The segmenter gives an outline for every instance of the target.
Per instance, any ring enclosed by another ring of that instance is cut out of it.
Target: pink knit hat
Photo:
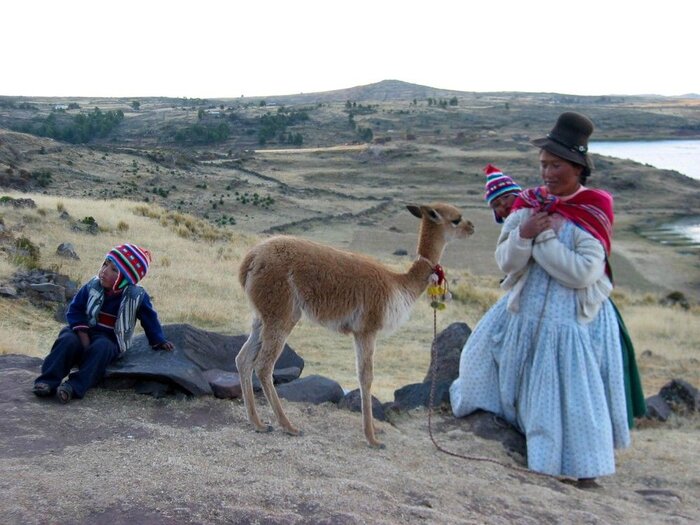
[[[501,196],[513,193],[521,193],[522,189],[512,178],[504,174],[501,170],[489,163],[484,169],[487,178],[485,186],[485,193],[484,198],[490,206],[492,201]],[[502,223],[503,219],[497,216],[494,211],[496,222]]]
[[[148,270],[151,260],[151,255],[150,251],[132,244],[122,244],[112,249],[106,256],[107,259],[114,263],[120,274],[114,286],[115,290],[123,288],[129,284],[134,285],[144,278]]]

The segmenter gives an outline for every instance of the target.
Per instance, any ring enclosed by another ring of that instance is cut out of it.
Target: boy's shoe
[[[56,392],[59,402],[63,404],[67,404],[71,400],[73,396],[73,390],[69,383],[64,383],[58,387]]]
[[[39,382],[34,384],[32,391],[36,396],[41,397],[46,397],[52,394],[50,386],[45,383]]]

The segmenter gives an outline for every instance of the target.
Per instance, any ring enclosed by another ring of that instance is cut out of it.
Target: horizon
[[[665,95],[657,93],[601,93],[593,95],[587,95],[549,91],[485,91],[461,90],[445,87],[408,82],[400,79],[383,79],[378,81],[366,84],[338,87],[322,91],[313,91],[293,93],[286,93],[267,95],[255,95],[257,94],[234,96],[200,97],[157,95],[140,95],[136,94],[120,96],[102,95],[50,95],[46,94],[24,95],[7,95],[0,92],[0,97],[11,98],[68,99],[80,99],[84,98],[91,99],[99,98],[116,99],[147,99],[152,98],[175,99],[232,100],[243,98],[248,99],[269,98],[321,94],[371,86],[385,82],[398,82],[441,91],[451,91],[465,93],[488,94],[510,93],[523,94],[555,94],[565,96],[596,97],[604,96],[617,97],[653,97],[676,98],[700,98],[700,92],[680,93],[676,95]]]
[[[501,0],[477,7],[451,1],[437,7],[415,0],[373,2],[361,0],[341,9],[317,0],[298,0],[292,4],[278,0],[263,0],[220,5],[213,0],[201,0],[194,6],[165,10],[155,2],[122,1],[93,3],[87,0],[41,0],[31,3],[10,2],[3,10],[8,23],[0,37],[7,72],[2,84],[3,97],[97,97],[114,98],[149,97],[225,99],[280,96],[335,91],[391,79],[446,90],[483,93],[494,92],[555,93],[583,96],[620,96],[653,95],[673,97],[700,93],[700,71],[690,66],[694,61],[694,18],[681,0],[668,0],[662,10],[640,7],[638,3],[590,0],[585,8],[541,0],[535,6]]]

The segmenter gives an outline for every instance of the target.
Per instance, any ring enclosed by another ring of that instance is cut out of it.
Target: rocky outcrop
[[[46,308],[54,311],[54,318],[60,322],[65,322],[65,311],[68,304],[78,291],[79,284],[65,275],[43,269],[30,269],[16,272],[7,283],[0,283],[0,295],[11,298],[26,298],[33,304],[41,308]]]
[[[674,413],[685,416],[695,414],[700,411],[700,391],[695,387],[684,380],[680,379],[674,379],[662,387],[657,394],[646,399],[647,407],[647,417],[661,421],[665,421]]]
[[[235,361],[236,356],[247,339],[245,335],[228,336],[199,329],[187,324],[172,324],[163,326],[165,337],[175,345],[173,351],[156,351],[151,348],[144,334],[136,336],[128,352],[108,367],[103,384],[107,388],[136,388],[144,383],[160,383],[163,388],[148,387],[154,395],[180,392],[189,395],[216,395],[220,397],[236,397],[241,394]],[[275,366],[275,382],[289,381],[300,376],[305,362],[286,344],[284,349]]]
[[[467,324],[462,322],[455,322],[438,334],[433,344],[430,367],[422,383],[409,384],[395,391],[394,400],[387,408],[396,411],[401,411],[430,406],[432,388],[433,407],[444,402],[449,403],[449,387],[458,375],[460,355],[463,348],[472,331]]]

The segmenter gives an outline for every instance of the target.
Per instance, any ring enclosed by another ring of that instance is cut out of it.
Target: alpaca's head
[[[407,209],[416,217],[422,220],[421,228],[424,232],[428,232],[432,236],[441,236],[440,239],[446,242],[456,239],[462,239],[467,237],[474,232],[474,227],[471,221],[465,219],[459,209],[451,205],[444,203],[435,203],[427,205],[407,205]]]

